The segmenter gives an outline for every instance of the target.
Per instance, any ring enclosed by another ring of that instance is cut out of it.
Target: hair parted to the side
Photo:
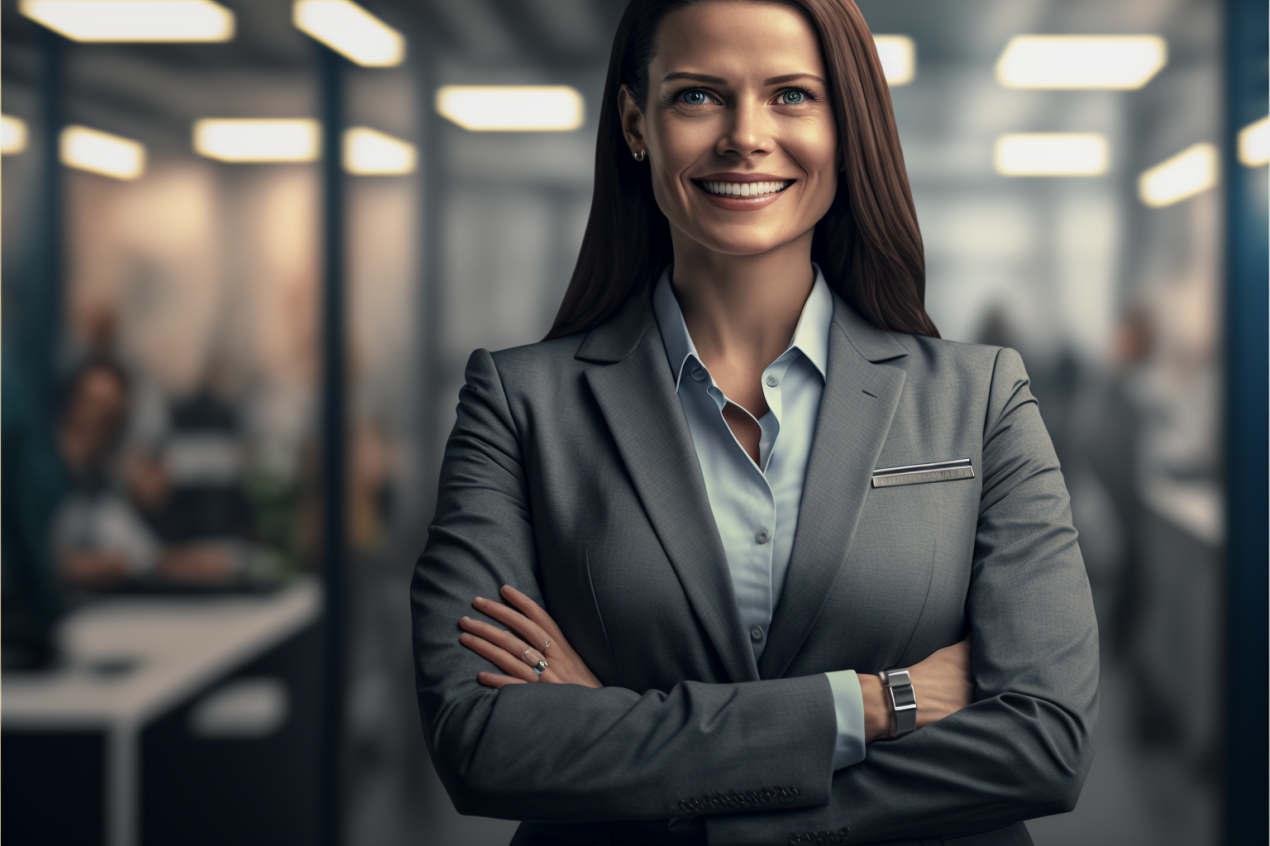
[[[845,169],[829,211],[817,225],[811,250],[829,285],[866,319],[884,329],[937,337],[939,333],[924,307],[925,271],[923,247],[887,85],[870,30],[853,0],[774,0],[802,11],[819,35]],[[628,298],[673,259],[669,224],[655,202],[648,166],[632,159],[622,133],[618,103],[620,85],[628,84],[641,104],[648,103],[648,65],[654,54],[656,29],[667,13],[703,0],[631,0],[619,25],[609,63],[600,115],[592,208],[575,270],[547,340],[591,329],[614,315]],[[737,2],[773,2],[769,0],[733,0]]]

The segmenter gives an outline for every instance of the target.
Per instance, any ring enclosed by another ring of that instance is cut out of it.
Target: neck
[[[707,365],[719,360],[764,367],[787,349],[816,276],[811,264],[812,233],[761,255],[739,256],[717,253],[672,232],[674,251],[673,288],[694,344]]]

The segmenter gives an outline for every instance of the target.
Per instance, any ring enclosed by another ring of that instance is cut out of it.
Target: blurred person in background
[[[64,583],[73,588],[98,590],[138,585],[213,585],[229,583],[239,574],[240,562],[220,545],[194,541],[172,545],[155,533],[139,509],[125,482],[121,445],[132,401],[131,378],[121,365],[109,358],[95,356],[80,364],[68,379],[56,439],[63,491],[52,522],[53,556]]]
[[[436,515],[412,582],[416,679],[425,735],[438,772],[460,812],[525,820],[513,844],[867,842],[958,836],[964,844],[1030,844],[1022,820],[1071,809],[1090,765],[1097,710],[1098,632],[1063,481],[1018,355],[1009,349],[942,342],[925,309],[922,245],[883,74],[867,25],[851,0],[803,0],[791,3],[633,0],[617,32],[602,109],[594,202],[576,271],[552,331],[541,344],[471,357],[443,467]]]
[[[68,379],[57,435],[58,451],[65,474],[65,490],[53,526],[53,546],[63,580],[73,587],[100,588],[114,586],[154,571],[159,553],[158,542],[119,483],[118,447],[125,428],[130,400],[130,379],[122,367],[111,359],[97,357],[82,363]]]

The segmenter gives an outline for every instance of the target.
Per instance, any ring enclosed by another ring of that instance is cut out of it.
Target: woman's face
[[[815,31],[797,9],[772,3],[720,1],[697,4],[668,14],[659,25],[655,55],[648,68],[649,95],[642,109],[625,85],[621,94],[622,123],[632,153],[646,149],[656,201],[668,219],[678,246],[685,237],[709,250],[730,255],[758,255],[809,235],[835,199],[838,169],[837,134],[824,65]]]

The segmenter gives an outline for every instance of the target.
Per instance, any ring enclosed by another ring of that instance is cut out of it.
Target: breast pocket
[[[975,473],[970,458],[964,458],[948,461],[910,465],[905,465],[876,469],[872,475],[871,485],[873,488],[906,486],[917,484],[927,484],[975,479]]]

